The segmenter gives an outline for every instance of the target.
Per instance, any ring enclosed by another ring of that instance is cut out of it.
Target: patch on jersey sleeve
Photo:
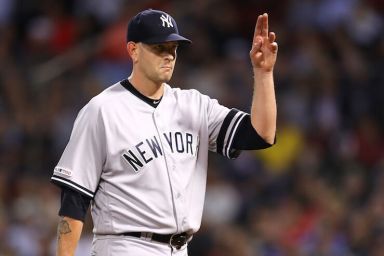
[[[68,169],[60,167],[59,168],[58,166],[54,168],[54,173],[64,176],[71,177],[72,175],[72,171]]]

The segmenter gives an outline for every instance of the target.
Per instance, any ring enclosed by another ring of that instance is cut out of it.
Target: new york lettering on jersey
[[[128,164],[132,167],[135,172],[137,172],[143,167],[150,162],[164,155],[162,141],[166,144],[171,153],[178,154],[186,154],[192,156],[196,156],[198,149],[198,138],[192,134],[188,132],[178,132],[167,132],[160,134],[163,136],[163,140],[160,139],[155,135],[144,140],[126,149],[122,155]]]

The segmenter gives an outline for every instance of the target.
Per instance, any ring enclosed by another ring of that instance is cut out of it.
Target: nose
[[[168,51],[165,51],[164,54],[166,59],[171,61],[175,60],[177,55],[175,50],[172,51],[172,50]]]

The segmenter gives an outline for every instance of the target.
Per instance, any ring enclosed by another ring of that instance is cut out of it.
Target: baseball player
[[[152,256],[167,255],[187,255],[187,244],[199,229],[203,211],[209,150],[230,158],[236,158],[242,150],[264,149],[274,144],[276,127],[276,107],[273,76],[273,70],[277,54],[277,45],[274,32],[268,32],[268,14],[260,15],[257,20],[250,56],[254,74],[254,90],[251,114],[222,106],[215,100],[194,90],[183,90],[171,87],[168,83],[172,76],[177,56],[177,49],[179,45],[192,43],[188,39],[180,35],[175,20],[168,14],[158,10],[148,9],[138,14],[129,21],[126,47],[133,64],[132,72],[129,77],[111,86],[92,99],[78,114],[68,143],[50,179],[62,188],[61,203],[59,214],[57,255],[73,255],[80,237],[86,212],[91,204],[94,236],[91,255],[113,256],[126,255]]]

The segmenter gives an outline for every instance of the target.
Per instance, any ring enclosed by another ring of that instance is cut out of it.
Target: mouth
[[[172,67],[170,66],[162,66],[161,69],[168,71],[172,70]]]

